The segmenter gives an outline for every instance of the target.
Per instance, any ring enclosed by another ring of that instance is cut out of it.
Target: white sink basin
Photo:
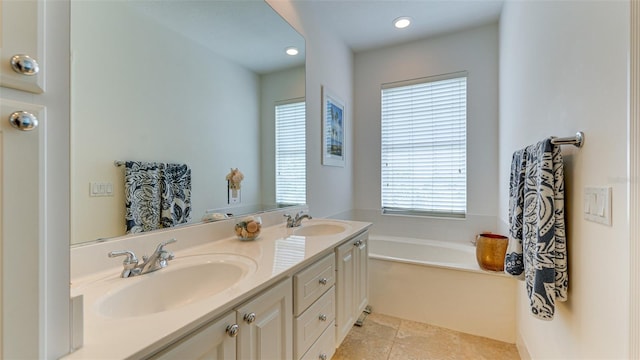
[[[332,235],[344,232],[347,229],[344,225],[336,223],[303,223],[302,226],[294,230],[294,235],[305,236],[321,236]]]
[[[96,303],[98,313],[104,316],[117,318],[141,316],[165,311],[181,307],[215,295],[229,288],[256,270],[257,265],[252,259],[242,256],[230,254],[211,254],[180,257],[170,261],[166,268],[150,273],[130,278],[118,279],[119,284],[102,296]]]

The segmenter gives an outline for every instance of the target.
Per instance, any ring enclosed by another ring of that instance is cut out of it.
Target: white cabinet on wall
[[[43,221],[38,210],[42,203],[42,197],[38,190],[42,185],[43,175],[42,171],[45,148],[44,125],[40,125],[28,131],[21,131],[12,125],[29,123],[20,114],[26,112],[34,116],[44,124],[45,109],[41,106],[8,100],[0,98],[0,175],[0,200],[5,204],[11,204],[0,211],[1,230],[0,235],[0,262],[4,267],[4,272],[0,269],[1,284],[0,293],[0,304],[2,324],[0,328],[0,358],[41,358],[38,349],[38,340],[39,318],[32,315],[40,310],[38,286],[40,246],[41,242],[40,225]],[[8,270],[21,268],[19,277]],[[10,117],[17,121],[10,124]]]
[[[232,311],[225,316],[197,331],[192,335],[182,340],[168,349],[153,357],[153,359],[158,360],[189,359],[236,360],[236,334],[237,330],[236,319],[236,313]]]
[[[336,290],[336,339],[338,345],[342,342],[368,303],[368,232],[365,232],[336,248],[337,269]]]
[[[47,133],[45,127],[45,106],[33,104],[33,97],[2,89],[0,103],[2,113],[0,131],[0,172],[6,174],[0,181],[0,192],[4,193],[3,207],[0,211],[5,228],[0,235],[0,247],[4,252],[0,261],[6,269],[18,267],[28,269],[19,278],[0,271],[2,287],[0,291],[0,318],[4,319],[0,331],[0,358],[23,357],[43,357],[43,348],[46,353],[59,343],[45,348],[40,325],[44,322],[42,317],[31,315],[41,313],[44,298],[40,296],[39,288],[44,288],[40,275],[43,244],[42,231],[45,227],[44,220],[43,193],[37,189],[45,189],[44,158]],[[44,56],[44,0],[0,0],[0,86],[35,93],[43,93],[43,70],[33,68],[34,60]],[[7,97],[24,100],[28,98],[29,103],[15,101]],[[23,188],[31,191],[14,191]]]
[[[14,101],[28,104],[20,106],[11,111],[28,111],[38,117],[39,125],[29,135],[12,127],[8,131],[3,127],[9,123],[6,116],[2,115],[3,126],[0,144],[6,151],[0,151],[11,162],[3,161],[0,167],[5,175],[0,181],[0,188],[4,189],[2,199],[3,233],[0,237],[0,247],[3,257],[0,261],[6,269],[16,268],[14,263],[21,262],[18,268],[27,270],[21,272],[19,277],[8,273],[3,274],[0,308],[0,358],[59,358],[69,352],[70,340],[69,307],[69,170],[69,153],[70,93],[69,89],[70,49],[69,43],[70,1],[36,0],[0,0],[0,94],[3,104]],[[38,63],[38,71],[32,75],[22,73],[36,72],[32,62],[26,62],[27,58],[18,56],[14,72],[11,60],[17,55],[26,55]],[[18,145],[29,149],[27,154],[5,140],[20,132]],[[38,148],[24,142],[26,137],[38,137]],[[28,160],[34,151],[41,154],[35,161]],[[19,177],[20,181],[8,180]],[[33,175],[34,167],[39,172]],[[23,122],[19,127],[25,129]]]
[[[292,280],[288,278],[245,304],[238,308],[236,314],[239,327],[237,350],[238,359],[272,359],[287,360],[293,358],[292,337]]]
[[[0,0],[0,86],[41,94],[44,90],[44,77],[43,73],[44,61],[44,0]]]

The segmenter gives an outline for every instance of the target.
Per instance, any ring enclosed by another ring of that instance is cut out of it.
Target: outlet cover
[[[238,189],[234,189],[228,188],[228,204],[239,204],[241,200],[240,190]]]

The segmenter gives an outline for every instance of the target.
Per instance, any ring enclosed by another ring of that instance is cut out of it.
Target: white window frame
[[[467,85],[468,73],[465,71],[417,79],[383,84],[381,90],[381,202],[383,214],[465,218],[467,210],[467,128],[468,94]]]
[[[305,98],[298,98],[276,102],[274,106],[275,130],[275,200],[277,205],[294,205],[306,203],[306,109]],[[287,124],[280,124],[279,121],[283,120],[279,115],[279,109],[288,106],[297,106],[292,117],[299,117],[296,119],[287,119]],[[282,148],[282,140],[287,141],[286,146]]]

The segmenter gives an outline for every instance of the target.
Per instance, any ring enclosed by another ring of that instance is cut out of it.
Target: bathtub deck
[[[447,359],[453,360],[470,359],[505,360],[520,359],[518,352],[515,345],[495,340],[458,332],[435,326],[374,313],[367,317],[363,327],[354,327],[337,350],[332,360],[351,360],[355,359],[378,360],[408,360]]]

